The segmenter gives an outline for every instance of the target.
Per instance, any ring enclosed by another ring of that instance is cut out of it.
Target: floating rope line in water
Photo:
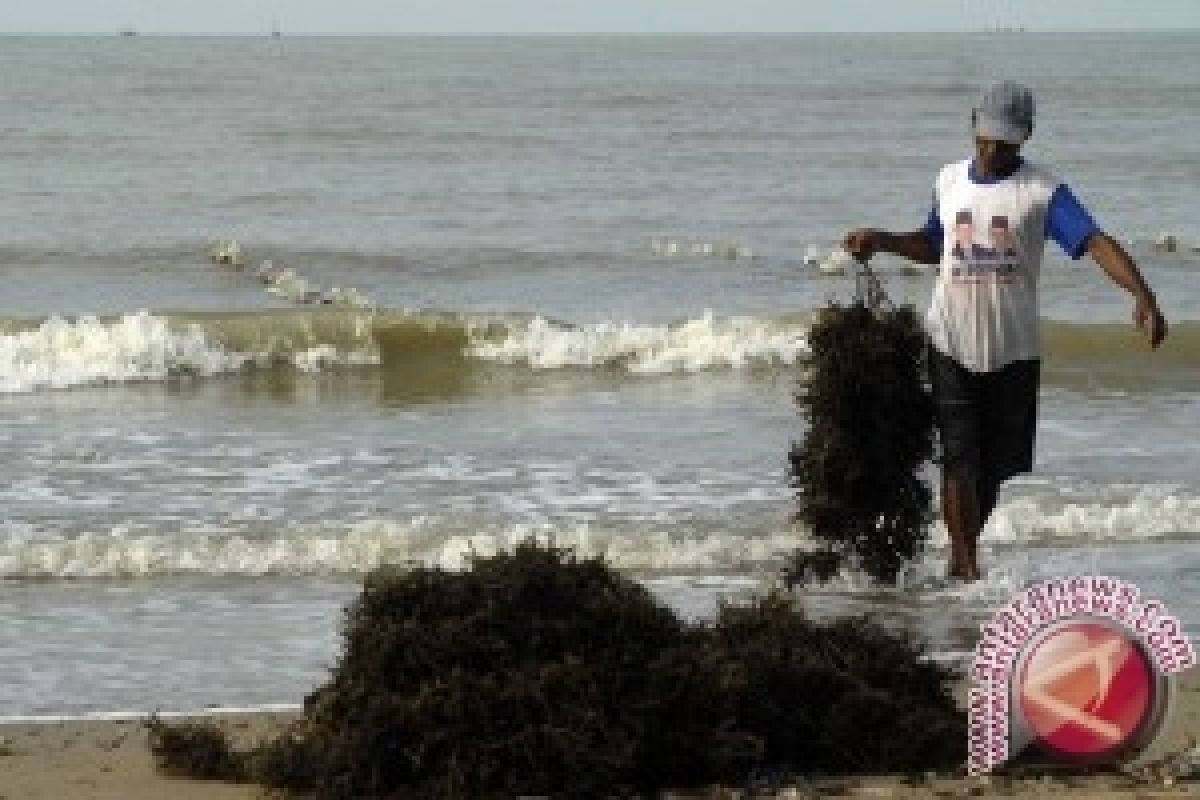
[[[793,485],[798,491],[798,520],[805,524],[819,549],[796,552],[786,572],[789,583],[828,579],[849,561],[880,582],[895,583],[901,568],[919,554],[927,539],[931,514],[931,492],[919,475],[933,454],[933,405],[925,380],[926,336],[916,311],[910,306],[895,307],[870,266],[860,261],[855,272],[855,302],[847,306],[832,303],[820,311],[809,335],[810,353],[802,359],[803,377],[795,399],[810,425],[802,441],[793,445],[790,458]]]
[[[290,269],[277,268],[270,259],[263,261],[250,273],[265,287],[266,291],[298,304],[309,305],[315,304],[358,309],[376,310],[375,302],[355,288],[334,287],[325,291]],[[221,240],[209,249],[209,259],[220,266],[237,271],[245,270],[247,258],[237,240]]]

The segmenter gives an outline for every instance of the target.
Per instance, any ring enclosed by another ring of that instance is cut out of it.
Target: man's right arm
[[[851,255],[863,260],[868,260],[877,252],[891,253],[921,264],[935,265],[940,262],[940,253],[925,230],[921,230],[903,233],[895,233],[876,229],[864,228],[851,231],[844,237],[843,246]]]

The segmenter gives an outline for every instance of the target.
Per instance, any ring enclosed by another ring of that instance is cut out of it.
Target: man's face
[[[976,154],[976,164],[979,172],[985,175],[1000,175],[1012,171],[1018,164],[1021,145],[1000,140],[987,138],[977,135],[974,137]],[[975,114],[973,111],[971,119],[973,130],[975,122]]]
[[[980,172],[986,175],[999,175],[1010,171],[1017,166],[1021,146],[1004,141],[975,136],[976,163]]]

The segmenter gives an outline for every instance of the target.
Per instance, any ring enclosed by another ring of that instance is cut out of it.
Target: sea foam
[[[652,574],[736,574],[761,569],[778,570],[794,547],[813,545],[803,529],[790,523],[718,526],[693,531],[670,521],[659,527],[650,522],[603,526],[581,522],[492,522],[438,515],[303,524],[280,524],[278,528],[139,531],[115,528],[70,535],[50,535],[10,525],[0,538],[0,578],[119,578],[170,575],[358,575],[383,564],[422,565],[461,570],[473,554],[492,554],[532,537],[603,558],[618,568]],[[1036,544],[1072,546],[1079,541],[1142,542],[1177,536],[1200,528],[1200,492],[1182,486],[1146,485],[1131,488],[1123,497],[1093,498],[1088,502],[1068,502],[1065,497],[1015,495],[998,507],[981,540],[988,547]],[[931,557],[938,563],[947,541],[940,521],[930,533]],[[853,590],[865,587],[857,576],[843,577],[843,589]]]
[[[553,369],[571,367],[618,366],[632,373],[653,374],[700,371],[715,368],[740,368],[753,365],[792,364],[808,350],[804,326],[783,324],[752,317],[719,318],[708,312],[680,323],[659,325],[604,322],[578,327],[559,326],[542,318],[535,318],[528,326],[512,330],[501,341],[474,340],[467,349],[470,356],[510,364],[524,364],[536,369]]]
[[[371,361],[371,353],[343,353],[328,344],[314,343],[309,346],[279,348],[265,347],[251,351],[239,351],[221,343],[197,322],[177,324],[165,317],[141,311],[105,321],[91,315],[72,320],[53,316],[33,328],[0,334],[0,393],[16,393],[96,384],[163,380],[193,376],[209,376],[239,371],[248,365],[284,360],[299,370],[314,371],[335,363]]]

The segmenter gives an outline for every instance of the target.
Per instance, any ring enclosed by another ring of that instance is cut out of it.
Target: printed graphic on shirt
[[[1020,269],[1021,258],[1017,249],[1017,243],[1007,216],[997,215],[991,217],[985,231],[980,231],[987,243],[980,243],[976,238],[976,225],[971,210],[960,210],[955,214],[954,235],[954,244],[951,250],[950,274],[952,283],[977,283],[981,282],[1016,283],[1022,280]]]

